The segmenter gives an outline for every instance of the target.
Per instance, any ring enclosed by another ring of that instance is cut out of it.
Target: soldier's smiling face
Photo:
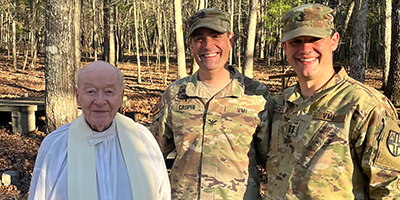
[[[193,32],[191,37],[189,41],[191,50],[196,61],[199,66],[200,70],[208,71],[219,70],[224,68],[227,63],[229,57],[229,53],[231,49],[233,43],[234,37],[233,33],[220,33],[211,29],[207,28],[198,28]]]
[[[338,33],[334,33],[332,37],[330,36],[323,38],[314,37],[310,36],[299,36],[282,43],[288,61],[295,71],[299,79],[306,80],[328,80],[334,73],[333,69],[333,65],[332,56],[338,45],[339,37]]]

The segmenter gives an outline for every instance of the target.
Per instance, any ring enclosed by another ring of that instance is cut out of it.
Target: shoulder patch
[[[378,138],[378,151],[375,158],[374,164],[381,167],[391,170],[395,171],[400,172],[400,129],[396,121],[392,120],[385,120],[384,126],[386,127],[382,130],[380,138],[382,138],[380,141]]]
[[[396,132],[392,130],[391,130],[388,135],[387,142],[387,147],[389,151],[394,157],[398,157],[400,154],[400,133]]]

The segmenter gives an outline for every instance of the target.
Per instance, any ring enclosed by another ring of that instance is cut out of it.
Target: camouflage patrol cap
[[[206,8],[198,11],[194,14],[188,19],[189,31],[189,38],[195,30],[202,27],[211,29],[218,32],[223,33],[228,32],[230,29],[230,15],[227,13],[218,9],[210,8]]]
[[[286,41],[299,36],[310,36],[322,38],[328,37],[331,33],[334,28],[334,18],[332,15],[333,10],[330,8],[320,4],[307,4],[296,7],[284,14],[283,19],[283,31],[282,42]]]

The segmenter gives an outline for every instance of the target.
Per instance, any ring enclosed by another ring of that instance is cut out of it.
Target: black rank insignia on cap
[[[205,18],[206,17],[205,12],[201,12],[199,15],[200,18]]]
[[[305,17],[304,19],[305,15],[303,11],[298,17],[297,16],[295,20],[297,21],[301,21],[300,22],[304,21]]]
[[[387,146],[390,153],[395,157],[399,156],[400,154],[400,133],[396,132],[392,130],[389,133],[387,141]]]

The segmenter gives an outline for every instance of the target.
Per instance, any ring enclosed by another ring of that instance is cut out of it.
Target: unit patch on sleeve
[[[394,132],[396,131],[391,130],[389,133],[387,141],[387,146],[390,153],[395,157],[399,156],[400,154],[400,133]]]
[[[374,165],[399,172],[400,172],[400,129],[397,124],[396,120],[385,120],[384,128],[381,133],[381,140],[378,140],[377,149],[378,151],[374,160]]]
[[[153,108],[151,112],[153,113],[153,115],[157,114],[160,110],[160,104],[161,98],[159,98],[156,104]]]

